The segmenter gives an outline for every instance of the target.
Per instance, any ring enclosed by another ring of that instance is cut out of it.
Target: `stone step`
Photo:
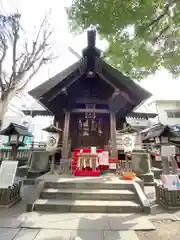
[[[96,189],[109,189],[120,190],[129,190],[133,189],[133,182],[131,181],[119,181],[114,183],[112,182],[92,182],[89,181],[85,182],[45,182],[44,187],[44,188],[59,189]]]
[[[133,191],[127,190],[99,189],[92,189],[94,190],[88,189],[43,189],[43,190],[40,195],[40,198],[43,199],[67,199],[86,200],[90,200],[88,199],[95,200],[108,200],[112,201],[117,200],[136,200],[136,195]]]
[[[34,204],[34,210],[37,211],[47,211],[69,213],[67,212],[78,213],[137,213],[142,212],[140,205],[132,201],[101,201],[89,200],[91,201],[85,200],[72,200],[42,199],[38,199]]]

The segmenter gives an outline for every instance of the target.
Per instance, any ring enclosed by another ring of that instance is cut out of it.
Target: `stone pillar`
[[[172,163],[171,161],[172,167],[172,172],[173,174],[177,174],[177,170],[178,166],[174,156],[172,156],[172,161],[171,159]]]
[[[32,152],[32,157],[31,161],[30,170],[31,172],[31,170],[44,171],[48,169],[49,155],[47,152],[34,152],[36,151]]]
[[[112,156],[115,157],[117,156],[117,152],[116,139],[116,117],[114,112],[110,112],[110,138],[112,146]]]
[[[134,148],[137,150],[143,149],[142,148],[142,144],[141,137],[139,133],[135,133],[133,134],[135,142],[134,144]]]
[[[161,159],[162,159],[162,163],[163,173],[166,174],[170,174],[170,171],[169,160],[167,156],[162,156]]]
[[[151,172],[150,156],[149,152],[148,154],[145,150],[134,150],[132,153],[132,171],[136,173],[137,177],[138,177],[144,180],[145,185],[150,185],[154,184],[154,176],[153,172]]]

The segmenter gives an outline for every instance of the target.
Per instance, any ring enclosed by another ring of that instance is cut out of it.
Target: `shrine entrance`
[[[100,114],[95,117],[91,118],[92,117],[85,117],[84,114],[72,114],[71,116],[70,131],[71,145],[73,149],[78,148],[89,148],[93,146],[96,146],[97,148],[101,148],[103,149],[105,145],[108,145],[109,135],[109,128],[110,130],[109,121],[109,116],[107,115]]]
[[[94,119],[79,119],[78,122],[78,145],[81,147],[87,147],[96,146],[101,147],[104,145],[103,140],[102,121],[102,119],[96,119],[92,118]]]

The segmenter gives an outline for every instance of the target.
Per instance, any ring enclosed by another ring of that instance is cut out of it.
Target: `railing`
[[[16,160],[19,161],[28,161],[28,160],[30,156],[30,150],[28,149],[24,149],[22,150],[18,150],[17,153]],[[12,159],[12,153],[11,149],[1,149],[0,152],[0,159],[1,161],[6,159],[10,159],[8,160]]]
[[[132,172],[132,160],[120,160],[120,164],[118,169],[123,172],[125,171],[130,172]]]
[[[32,151],[45,151],[46,149],[47,143],[45,142],[33,142],[30,144],[24,146],[26,147],[22,147],[18,148],[17,153],[17,160],[28,159],[31,150]],[[12,157],[11,151],[11,147],[6,147],[8,146],[1,145],[0,148],[0,160],[4,159],[8,159]],[[61,148],[62,147],[62,143],[60,143],[57,148]]]
[[[21,196],[20,198],[21,182],[20,180],[19,182],[15,183],[11,186],[6,189],[2,189],[1,187],[0,192],[0,205],[7,205],[12,204],[12,203],[17,201],[20,200]]]
[[[134,149],[140,149],[147,150],[147,151],[151,149],[152,149],[152,144],[148,143],[147,144],[143,143],[141,144],[136,144],[134,145]],[[120,150],[124,150],[124,145],[122,144],[117,144],[117,149]]]
[[[157,204],[161,205],[162,206],[168,208],[166,209],[180,208],[180,190],[176,190],[170,191],[166,188],[163,188],[165,187],[157,183],[155,184],[156,200]]]
[[[132,160],[126,159],[128,160],[123,160],[113,159],[113,158],[109,160],[109,163],[112,164],[116,164],[117,166],[117,168],[116,169],[121,172],[126,172],[124,171],[128,172],[132,172]]]
[[[45,142],[32,142],[32,144],[28,145],[28,148],[32,150],[32,151],[45,150],[46,150],[47,143]],[[61,148],[62,147],[62,143],[59,143],[57,147],[57,148]]]

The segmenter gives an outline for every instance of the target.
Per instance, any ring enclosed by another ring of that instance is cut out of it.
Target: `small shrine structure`
[[[87,47],[82,52],[82,58],[78,61],[66,69],[29,92],[29,94],[39,102],[47,111],[33,112],[34,115],[54,115],[54,126],[63,130],[58,141],[62,143],[61,152],[61,161],[65,161],[71,158],[72,152],[78,149],[89,149],[94,146],[97,149],[105,150],[109,152],[112,157],[117,157],[118,153],[116,141],[116,130],[123,129],[126,116],[136,114],[131,111],[152,95],[138,84],[105,62],[101,55],[101,51],[96,46],[96,30],[92,28],[87,31]],[[24,111],[27,115],[29,111]]]

